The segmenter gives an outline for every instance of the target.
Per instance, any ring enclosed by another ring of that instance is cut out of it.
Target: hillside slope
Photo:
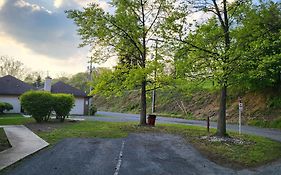
[[[190,95],[183,94],[170,91],[162,91],[157,91],[156,106],[156,113],[163,115],[167,115],[171,117],[188,118],[204,120],[209,116],[211,120],[216,121],[217,119],[219,107],[219,99],[220,97],[218,92],[211,92],[199,91]],[[281,108],[281,97],[269,90],[265,91],[255,92],[249,92],[241,95],[244,108],[242,120],[242,124],[250,124],[263,126],[270,125],[268,122],[273,122],[279,126],[272,126],[274,127],[281,128],[280,116]],[[132,92],[130,93],[125,93],[123,96],[106,98],[101,96],[95,96],[95,104],[98,108],[98,110],[118,112],[122,112],[139,113],[139,104],[140,98],[138,92]],[[228,97],[227,108],[227,123],[234,123],[238,121],[238,95],[230,92]],[[148,93],[148,101],[147,108],[148,114],[151,110],[151,99]]]

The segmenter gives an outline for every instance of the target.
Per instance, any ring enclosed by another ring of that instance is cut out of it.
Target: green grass
[[[5,132],[3,128],[0,128],[0,152],[11,147],[9,142],[6,136]]]
[[[48,142],[48,143],[53,144],[64,138],[96,138],[94,137],[101,138],[115,138],[126,137],[129,133],[120,129],[125,125],[121,123],[94,122],[88,121],[84,121],[73,125],[69,125],[59,129],[55,129],[54,131],[50,132],[38,132],[37,134],[42,138]]]
[[[20,114],[2,114],[4,115],[0,115],[0,125],[22,125],[26,123],[34,122],[34,119],[32,118],[26,118],[24,117]]]
[[[281,118],[271,121],[259,120],[252,120],[247,123],[250,125],[259,127],[268,128],[274,128],[281,129]]]
[[[232,137],[244,139],[252,144],[241,145],[217,142],[209,142],[209,141],[200,139],[200,137],[208,135],[205,128],[201,127],[173,124],[160,124],[155,127],[138,127],[136,123],[123,123],[101,122],[96,122],[84,121],[73,125],[66,125],[65,127],[57,129],[51,132],[37,132],[38,135],[53,145],[60,140],[66,138],[116,138],[125,137],[130,133],[163,133],[179,135],[183,137],[186,141],[190,143],[203,154],[212,160],[220,164],[238,168],[253,167],[267,163],[281,158],[281,143],[261,137],[246,135],[239,136],[235,133],[229,133]],[[212,135],[216,130],[211,130]]]

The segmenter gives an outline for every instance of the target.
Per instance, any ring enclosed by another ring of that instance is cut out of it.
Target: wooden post
[[[207,131],[209,134],[210,130],[210,117],[208,115],[207,120]]]

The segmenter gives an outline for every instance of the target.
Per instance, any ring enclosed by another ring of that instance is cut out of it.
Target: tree
[[[89,85],[88,87],[89,77],[88,79],[89,74],[86,72],[81,72],[76,74],[75,74],[69,78],[70,79],[66,82],[70,85],[83,91],[88,92],[89,92]]]
[[[149,43],[150,39],[157,36],[157,33],[163,23],[166,16],[168,16],[168,10],[170,6],[175,1],[171,0],[153,0],[149,1],[143,0],[112,0],[111,4],[114,6],[115,10],[114,14],[107,13],[96,4],[92,4],[82,11],[76,10],[70,10],[66,12],[69,18],[73,19],[79,28],[77,32],[81,35],[83,42],[81,46],[89,45],[93,47],[97,45],[111,48],[118,54],[121,64],[116,69],[116,73],[120,75],[119,73],[125,73],[119,77],[125,81],[118,81],[121,82],[125,82],[131,78],[135,80],[131,86],[135,88],[138,84],[141,88],[141,100],[140,105],[141,109],[140,120],[140,125],[146,125],[146,96],[147,76],[149,72],[147,69],[148,61],[147,57],[149,50]],[[105,58],[94,58],[98,60]]]
[[[237,15],[237,11],[240,7],[251,2],[248,1],[238,1],[216,0],[194,0],[189,2],[183,7],[191,6],[189,13],[185,15],[186,11],[181,11],[181,13],[176,13],[173,17],[173,22],[168,26],[171,33],[167,33],[168,37],[179,43],[180,47],[179,51],[176,56],[183,56],[183,58],[178,58],[182,63],[185,62],[187,67],[183,69],[187,70],[186,75],[189,80],[196,79],[204,80],[209,79],[218,82],[221,93],[219,114],[217,128],[217,136],[226,136],[226,110],[227,88],[233,83],[231,78],[234,73],[238,71],[239,66],[237,66],[241,57],[240,52],[237,52],[237,42],[232,36],[235,29],[238,25],[234,17]],[[190,15],[199,12],[205,14],[205,19],[208,22],[198,20],[194,23],[187,20]],[[174,35],[177,31],[178,36]]]
[[[244,87],[242,88],[253,90],[259,89],[267,87],[272,87],[276,90],[280,91],[281,83],[281,44],[280,40],[281,32],[281,3],[275,2],[269,0],[258,4],[244,10],[242,16],[241,13],[235,17],[240,19],[241,23],[236,30],[234,34],[238,44],[237,45],[239,52],[243,53],[242,56],[242,60],[239,67],[243,70],[243,74],[237,74],[235,78]]]
[[[41,78],[43,74],[42,72],[28,70],[25,72],[24,81],[25,82],[29,84],[34,86],[35,87],[40,87],[42,84],[42,78]]]
[[[22,62],[19,61],[12,58],[13,57],[4,56],[0,56],[0,76],[10,75],[20,79],[22,79],[25,72],[25,70]]]

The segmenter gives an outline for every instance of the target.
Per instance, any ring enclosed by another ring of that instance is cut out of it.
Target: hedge
[[[5,110],[6,111],[9,111],[13,109],[13,106],[9,103],[4,102],[0,102],[0,114],[3,114]]]
[[[56,112],[57,118],[61,119],[62,122],[69,114],[74,105],[75,100],[73,95],[67,94],[51,94],[50,92],[42,91],[28,91],[21,96],[20,99],[21,104],[25,111],[31,115],[37,122],[48,121],[53,110],[54,111]]]
[[[62,121],[64,121],[65,118],[69,116],[69,113],[73,107],[75,102],[73,95],[67,94],[53,94],[54,103],[53,104],[53,110],[55,111],[57,118],[58,118]]]
[[[53,98],[51,93],[50,92],[42,91],[29,91],[21,95],[20,100],[21,104],[25,111],[33,117],[37,122],[48,121],[52,110],[53,108]]]

